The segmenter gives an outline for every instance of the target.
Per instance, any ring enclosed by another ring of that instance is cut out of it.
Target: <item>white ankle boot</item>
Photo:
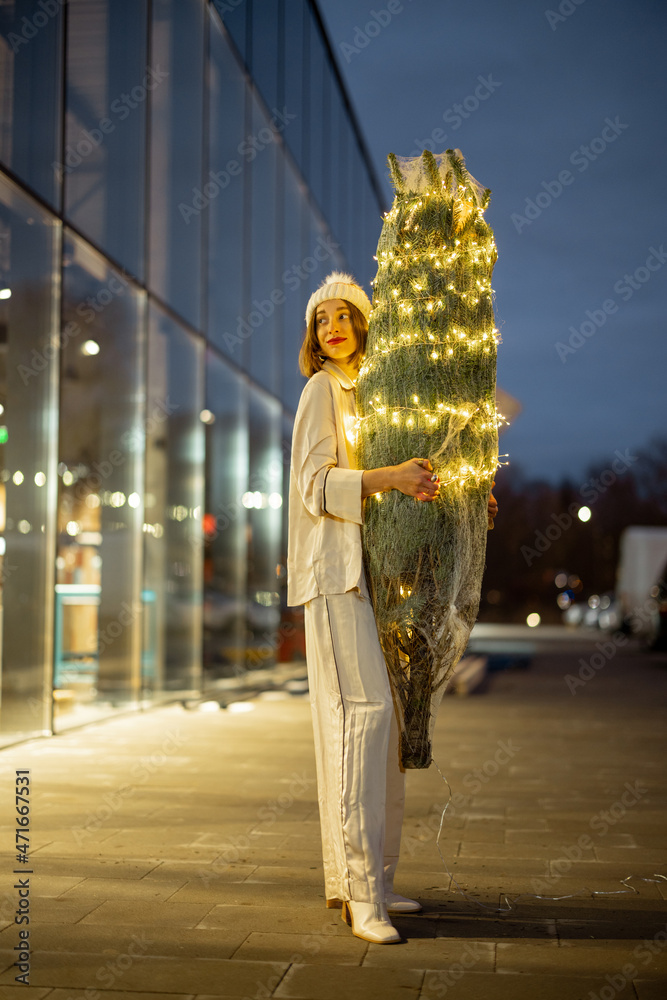
[[[393,887],[396,861],[384,867],[384,874],[385,900],[388,913],[400,914],[413,913],[421,911],[422,907],[418,901],[405,897],[394,892]]]
[[[361,902],[354,900],[345,900],[342,906],[342,918],[352,929],[354,935],[371,943],[386,944],[398,943],[402,940],[398,932],[390,921],[385,904]]]
[[[385,890],[385,900],[388,913],[402,914],[418,912],[422,910],[421,904],[417,901],[395,893],[392,891]]]

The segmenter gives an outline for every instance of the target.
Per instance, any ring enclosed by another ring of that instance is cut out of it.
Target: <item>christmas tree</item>
[[[498,460],[495,388],[497,330],[494,325],[491,276],[497,254],[492,232],[483,215],[491,194],[469,175],[459,149],[435,156],[426,150],[418,159],[388,157],[396,194],[392,209],[386,214],[378,246],[376,276],[366,352],[357,383],[359,468],[375,468],[398,464],[413,457],[429,458],[441,481],[439,499],[422,503],[395,490],[368,498],[364,512],[363,544],[377,622],[401,723],[401,756],[404,767],[421,768],[430,766],[432,725],[449,677],[464,650],[477,615],[486,545],[488,499]]]

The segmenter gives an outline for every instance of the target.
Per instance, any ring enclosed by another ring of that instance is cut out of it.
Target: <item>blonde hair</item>
[[[299,368],[302,374],[309,378],[322,368],[326,356],[322,355],[322,349],[317,336],[316,323],[317,318],[315,309],[310,319],[299,354]],[[357,348],[349,361],[358,368],[365,353],[368,328],[368,324],[364,316],[357,306],[347,300],[343,300],[350,311],[350,318],[352,327],[356,336]]]

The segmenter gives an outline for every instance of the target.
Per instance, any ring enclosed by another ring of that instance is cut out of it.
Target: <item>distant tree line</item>
[[[590,595],[612,593],[615,588],[620,536],[624,528],[631,525],[667,526],[667,437],[655,437],[644,448],[631,452],[617,452],[612,462],[591,464],[581,483],[565,478],[558,486],[539,480],[528,480],[520,468],[511,465],[498,471],[494,493],[500,504],[494,530],[488,533],[487,557],[479,616],[480,621],[524,622],[529,613],[538,612],[545,623],[562,621],[562,613],[555,601],[563,587],[556,585],[555,578],[564,573],[573,583],[574,600],[585,602]],[[591,519],[583,523],[576,514],[581,506],[589,506]]]

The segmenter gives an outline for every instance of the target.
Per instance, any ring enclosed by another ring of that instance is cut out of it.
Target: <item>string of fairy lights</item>
[[[439,185],[414,196],[397,192],[397,200],[384,217],[390,248],[378,248],[374,298],[371,315],[376,333],[359,370],[360,378],[382,378],[389,356],[401,352],[419,367],[428,361],[436,365],[485,364],[484,354],[492,364],[500,335],[493,323],[490,271],[497,256],[495,241],[482,216],[488,199],[450,173]],[[480,441],[509,422],[490,402],[440,400],[424,405],[416,392],[411,399],[391,400],[383,393],[376,393],[367,399],[366,413],[358,419],[358,429],[364,435],[380,432],[383,426],[425,433],[429,440],[446,439],[450,430],[468,428]],[[442,485],[488,481],[502,463],[495,453],[492,461],[465,461],[458,446],[438,471]],[[453,228],[450,238],[433,243],[431,233],[444,231],[440,225],[428,225],[429,212],[450,211]]]

